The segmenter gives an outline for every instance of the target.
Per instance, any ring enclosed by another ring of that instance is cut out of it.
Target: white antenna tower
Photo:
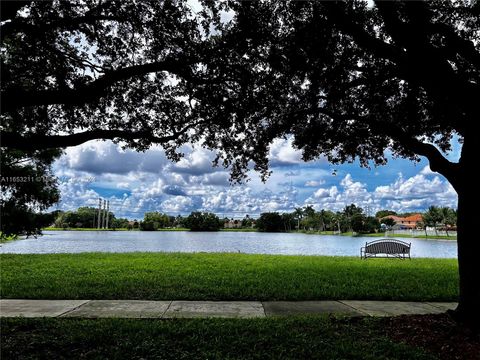
[[[98,200],[99,200],[98,215],[98,224],[97,229],[100,229],[101,227],[101,206],[102,202],[100,197]]]
[[[103,203],[103,213],[102,224],[102,228],[105,228],[107,214],[106,209],[106,201],[104,198]]]
[[[106,227],[104,228],[108,229],[109,223],[109,200],[107,201],[106,214]]]

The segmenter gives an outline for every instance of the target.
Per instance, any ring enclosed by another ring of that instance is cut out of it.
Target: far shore
[[[364,237],[381,237],[404,238],[413,238],[431,240],[442,240],[457,241],[457,236],[435,235],[428,235],[398,234],[376,233],[362,234],[350,232],[340,233],[342,234],[332,231],[327,231],[293,230],[286,233],[297,233],[309,235],[332,235],[341,236]],[[133,229],[121,228],[100,229],[92,228],[64,228],[48,227],[41,230],[46,231],[142,231],[137,228]],[[219,230],[222,232],[258,232],[258,230],[253,228],[224,228]],[[191,231],[187,228],[162,228],[154,231]]]

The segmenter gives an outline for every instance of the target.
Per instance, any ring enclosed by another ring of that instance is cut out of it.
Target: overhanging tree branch
[[[30,1],[1,1],[0,3],[1,17],[1,21],[9,20],[15,17],[16,13],[23,7],[30,4],[32,2]]]
[[[154,72],[167,71],[184,77],[187,73],[188,61],[184,59],[168,58],[161,61],[138,65],[122,68],[108,72],[98,79],[74,89],[50,90],[41,90],[37,91],[18,89],[10,89],[2,91],[1,98],[2,106],[5,113],[22,107],[57,104],[62,104],[79,105],[87,103],[104,95],[109,87],[120,81]]]
[[[125,19],[121,19],[115,16],[101,15],[88,15],[79,17],[59,19],[56,21],[46,24],[40,26],[29,23],[24,19],[16,19],[13,21],[5,24],[1,26],[1,39],[2,41],[7,37],[12,34],[20,32],[27,32],[34,35],[41,36],[45,32],[53,29],[60,28],[63,30],[73,30],[77,29],[79,25],[87,25],[94,24],[101,21],[128,21]]]
[[[474,99],[480,97],[480,88],[477,84],[459,79],[448,63],[440,54],[440,50],[432,48],[423,44],[424,39],[418,39],[423,34],[416,34],[413,28],[409,27],[400,21],[395,11],[398,4],[380,1],[377,5],[381,13],[387,29],[400,46],[393,44],[387,43],[368,32],[364,26],[358,23],[356,18],[348,12],[345,4],[334,2],[325,5],[326,10],[335,25],[343,32],[351,36],[357,45],[376,56],[393,62],[397,67],[397,72],[400,77],[410,82],[419,84],[423,87],[440,102],[447,102],[453,99],[465,108],[467,117],[474,118],[478,116],[479,110]],[[456,46],[462,46],[463,54],[468,54],[469,58],[475,59],[480,55],[465,42],[457,42]],[[455,126],[458,133],[465,134],[465,125],[464,119],[457,119]],[[442,29],[443,34],[448,30]],[[424,24],[426,28],[430,24]],[[441,78],[437,74],[442,74]]]
[[[473,42],[469,40],[463,39],[451,28],[445,24],[439,23],[434,23],[436,24],[431,24],[430,29],[434,32],[444,35],[447,41],[447,49],[452,51],[460,55],[469,61],[473,64],[477,64],[480,63],[480,53],[477,51]]]
[[[448,179],[451,184],[455,187],[458,180],[456,175],[458,175],[459,164],[452,162],[445,158],[443,154],[433,144],[425,143],[415,138],[399,135],[398,137],[400,142],[408,149],[418,155],[426,157],[429,161],[430,169],[443,175]]]
[[[133,131],[114,129],[110,130],[98,129],[67,135],[47,135],[39,134],[23,136],[18,134],[5,132],[1,134],[1,147],[9,148],[27,151],[28,150],[39,150],[53,148],[62,148],[79,145],[90,140],[100,139],[105,140],[121,139],[122,140],[135,140],[139,139],[148,141],[157,144],[163,144],[177,139],[188,130],[199,123],[192,123],[178,131],[174,132],[170,135],[162,136],[156,136],[150,131]]]
[[[375,1],[384,22],[387,31],[398,46],[406,50],[405,62],[398,63],[406,80],[412,83],[418,83],[440,102],[455,102],[462,105],[466,111],[467,117],[476,118],[479,114],[475,99],[480,97],[480,86],[466,78],[459,77],[448,61],[444,49],[439,49],[432,45],[431,39],[432,33],[432,15],[425,2],[404,2],[404,11],[408,21],[402,21],[399,13],[401,3],[395,2]],[[465,133],[465,124],[457,120],[456,130]],[[480,54],[474,49],[468,48],[470,58],[478,58]],[[445,34],[448,28],[447,24],[442,24],[442,33]],[[461,46],[466,46],[470,41],[465,41]],[[476,57],[471,54],[476,53]]]
[[[1,37],[2,41],[6,37],[14,33],[22,32],[35,36],[44,36],[45,32],[58,28],[65,30],[73,30],[77,29],[79,25],[90,24],[94,24],[98,22],[107,20],[121,22],[128,21],[128,17],[110,16],[112,15],[102,14],[102,12],[106,7],[105,3],[101,3],[97,6],[87,11],[83,16],[71,17],[59,17],[56,19],[41,23],[35,24],[30,23],[24,18],[18,17],[14,17],[19,8],[30,4],[31,1],[8,0],[1,2],[2,6],[2,21],[8,19],[12,21],[4,23],[1,27]],[[13,9],[9,11],[4,18],[4,2],[6,7],[18,8],[13,13]]]
[[[410,151],[417,155],[426,157],[429,162],[431,170],[439,173],[446,177],[455,189],[459,181],[458,176],[460,165],[461,164],[452,162],[445,158],[438,148],[431,144],[422,142],[421,140],[406,134],[399,128],[391,124],[383,127],[381,128],[383,129],[377,128],[379,134],[387,137],[401,144],[405,149]],[[362,123],[367,120],[357,114],[340,114],[324,108],[318,108],[314,109],[311,109],[311,113],[320,113],[326,115],[340,123],[353,119]],[[366,127],[364,130],[371,132],[373,130]],[[364,124],[369,126],[368,122]]]
[[[333,3],[326,3],[325,7],[330,17],[341,30],[353,37],[360,47],[367,48],[379,57],[393,61],[397,63],[405,60],[403,52],[396,47],[383,41],[383,40],[377,38],[372,34],[368,33],[364,27],[356,22],[357,21],[346,13],[345,5],[332,2]]]

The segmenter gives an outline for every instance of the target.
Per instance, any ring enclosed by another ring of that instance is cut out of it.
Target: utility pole
[[[106,216],[106,229],[108,229],[109,223],[109,200],[107,201]]]
[[[106,201],[104,198],[103,203],[103,212],[102,227],[105,228],[107,214],[106,209]]]
[[[101,206],[102,202],[100,197],[98,200],[99,200],[98,215],[98,224],[97,229],[100,229],[101,227]]]
[[[95,228],[96,224],[96,211],[94,211],[93,218],[93,223],[92,228]]]
[[[371,216],[371,208],[368,204],[365,208],[366,215],[369,217]]]

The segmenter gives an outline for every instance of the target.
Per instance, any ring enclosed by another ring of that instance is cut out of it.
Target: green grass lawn
[[[430,301],[456,301],[458,293],[457,259],[415,259],[409,260],[387,259],[362,259],[350,257],[293,256],[232,254],[140,253],[113,254],[109,253],[85,253],[79,254],[18,255],[0,254],[0,296],[4,298],[59,299],[159,299],[212,300],[283,300],[360,299]]]
[[[322,317],[289,318],[243,319],[188,319],[160,320],[104,319],[87,320],[69,319],[2,319],[2,341],[1,354],[4,359],[148,359],[156,358],[169,359],[347,359],[437,359],[434,355],[428,354],[421,349],[387,338],[382,327],[382,319],[369,319],[347,320]]]

